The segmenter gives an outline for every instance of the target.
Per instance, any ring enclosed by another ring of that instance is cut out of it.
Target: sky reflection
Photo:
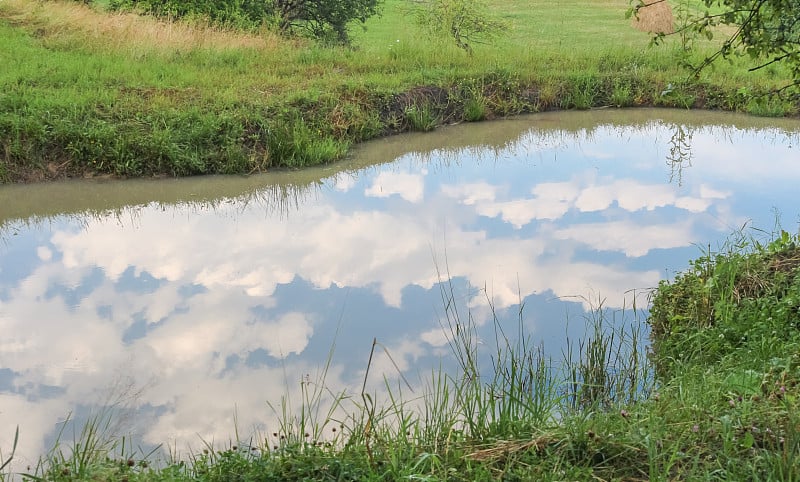
[[[672,121],[672,111],[558,113],[484,124],[444,128],[432,134],[385,139],[361,146],[350,160],[335,167],[243,179],[219,178],[172,181],[89,183],[0,187],[0,427],[20,426],[20,459],[30,461],[45,449],[67,413],[80,415],[111,400],[131,409],[128,430],[147,443],[167,442],[181,448],[230,439],[235,422],[245,431],[273,423],[267,402],[276,403],[284,393],[298,400],[300,378],[318,372],[336,345],[326,383],[335,389],[360,387],[373,336],[383,344],[408,379],[423,377],[447,352],[440,281],[451,278],[457,298],[481,326],[495,313],[513,320],[520,300],[525,302],[525,325],[558,356],[570,317],[579,320],[594,303],[616,310],[632,304],[632,289],[643,293],[685,266],[707,243],[717,243],[747,223],[769,230],[779,209],[785,228],[795,229],[800,165],[796,160],[800,125],[788,121],[774,127],[743,127],[747,117],[705,114],[708,126]],[[372,364],[371,389],[400,377],[384,350]],[[8,451],[14,432],[0,433],[0,448]]]

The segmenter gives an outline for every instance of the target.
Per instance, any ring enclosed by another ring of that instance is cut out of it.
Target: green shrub
[[[671,376],[678,365],[689,360],[699,364],[716,362],[743,350],[763,358],[770,358],[769,348],[800,337],[800,250],[798,237],[783,231],[772,241],[765,244],[756,240],[742,239],[733,242],[720,253],[707,253],[691,263],[689,269],[677,275],[674,281],[662,281],[656,292],[650,313],[650,321],[654,352],[658,353],[656,368],[661,377]]]
[[[378,13],[378,8],[381,0],[111,0],[109,5],[112,10],[135,10],[143,13],[172,19],[189,18],[207,19],[213,23],[227,27],[253,29],[264,25],[272,27],[286,33],[303,32],[316,39],[340,43],[349,43],[348,25],[355,21],[363,23],[370,17]]]
[[[205,18],[216,24],[229,27],[246,28],[255,28],[273,18],[274,12],[270,2],[254,0],[110,0],[109,7],[113,10],[135,10],[146,14],[173,19],[188,18]]]
[[[345,44],[349,43],[348,26],[351,22],[357,21],[363,24],[369,18],[377,14],[382,0],[266,0],[271,6],[275,16],[278,20],[280,29],[287,32],[300,31],[305,32],[315,39]]]

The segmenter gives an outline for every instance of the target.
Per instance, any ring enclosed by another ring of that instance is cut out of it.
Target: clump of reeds
[[[673,33],[675,29],[674,25],[675,21],[672,9],[667,0],[648,0],[645,5],[637,10],[631,21],[632,26],[637,29],[645,32],[666,34]]]

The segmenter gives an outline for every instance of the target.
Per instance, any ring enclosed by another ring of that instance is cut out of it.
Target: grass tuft
[[[432,106],[427,103],[423,103],[420,105],[412,105],[405,109],[405,113],[406,119],[412,130],[416,131],[425,132],[433,130],[441,123]]]

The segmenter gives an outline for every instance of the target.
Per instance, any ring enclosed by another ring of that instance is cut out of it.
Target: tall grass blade
[[[19,436],[19,426],[17,425],[15,430],[15,434],[10,455],[0,466],[0,471],[4,470],[11,462],[13,460],[16,450],[18,442]],[[2,456],[0,454],[0,460],[2,460]]]

